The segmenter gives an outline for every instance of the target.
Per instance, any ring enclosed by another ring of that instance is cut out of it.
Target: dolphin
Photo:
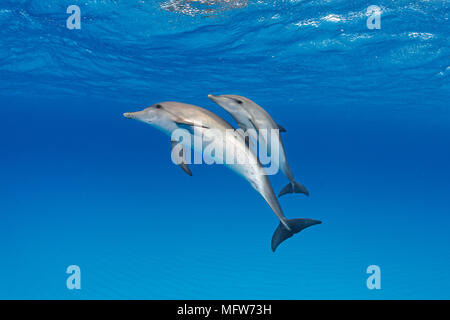
[[[211,94],[207,96],[214,102],[230,113],[238,125],[238,127],[245,131],[251,129],[255,129],[257,133],[263,128],[269,132],[274,129],[277,129],[281,132],[287,132],[281,125],[275,123],[271,116],[260,106],[246,97],[235,95],[223,95],[217,96]],[[279,159],[275,159],[280,166],[283,173],[290,181],[281,191],[278,196],[279,197],[288,193],[301,193],[309,196],[309,192],[305,186],[295,181],[292,171],[288,163],[284,146],[280,135],[279,138]],[[271,154],[271,139],[268,139],[267,144],[268,153]],[[251,137],[256,140],[257,136],[250,134]]]
[[[192,130],[192,135],[202,134],[205,138],[201,141],[225,142],[225,153],[221,155],[220,152],[216,152],[214,160],[218,161],[222,160],[228,167],[247,180],[251,185],[265,200],[281,222],[272,236],[271,247],[274,252],[280,243],[296,234],[307,227],[322,223],[318,220],[308,219],[287,219],[283,212],[264,169],[259,162],[255,153],[245,144],[244,139],[240,139],[237,135],[232,136],[226,134],[228,129],[234,131],[233,127],[223,119],[210,111],[197,106],[178,102],[162,102],[153,105],[141,111],[123,113],[124,117],[147,123],[169,135],[175,130],[180,128]],[[245,161],[227,164],[225,160],[226,154],[230,149],[234,149],[236,153],[246,157]]]

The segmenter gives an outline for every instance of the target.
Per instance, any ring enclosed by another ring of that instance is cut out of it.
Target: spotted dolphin
[[[147,123],[171,136],[174,130],[182,128],[192,130],[192,135],[204,135],[202,141],[215,142],[222,142],[225,146],[225,153],[217,152],[214,160],[225,165],[247,180],[251,185],[265,200],[281,222],[273,234],[271,245],[273,251],[275,251],[279,244],[304,229],[310,226],[321,223],[321,221],[310,219],[287,219],[283,212],[264,169],[259,162],[255,153],[245,144],[244,139],[240,139],[237,135],[233,135],[227,134],[227,130],[234,130],[232,126],[222,118],[208,110],[193,105],[176,102],[162,102],[153,105],[141,111],[124,113],[124,117],[141,121]],[[232,163],[227,163],[226,159],[226,155],[230,150],[234,150],[238,154],[245,157],[244,161]]]
[[[218,96],[209,94],[208,97],[213,101],[230,113],[240,128],[245,131],[253,128],[257,133],[261,130],[266,130],[269,132],[274,129],[278,129],[281,132],[287,132],[281,125],[275,123],[271,116],[260,106],[246,97],[235,95],[222,95]],[[279,197],[288,193],[301,193],[308,196],[309,192],[305,186],[295,181],[292,171],[287,160],[285,149],[280,135],[278,139],[279,145],[279,159],[274,159],[280,166],[282,172],[290,181],[281,191],[278,196]],[[268,138],[267,145],[269,156],[272,148],[271,143],[271,139]],[[249,135],[255,139],[258,138],[253,134]]]

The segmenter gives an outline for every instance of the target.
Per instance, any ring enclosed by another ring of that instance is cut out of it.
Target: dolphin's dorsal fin
[[[277,125],[278,127],[280,132],[287,132],[287,131],[282,125],[278,124]]]
[[[185,172],[190,176],[192,176],[192,173],[186,162],[186,153],[185,149],[181,144],[181,142],[171,140],[171,153],[172,159],[176,160],[178,164],[183,170]],[[179,145],[180,150],[179,151],[174,153],[174,148]]]

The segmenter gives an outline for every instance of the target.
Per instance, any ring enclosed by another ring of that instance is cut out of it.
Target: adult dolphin
[[[141,121],[149,124],[164,132],[170,136],[174,130],[181,128],[188,128],[192,130],[193,135],[200,134],[204,136],[203,142],[218,143],[224,143],[225,147],[225,153],[215,152],[214,160],[225,164],[234,171],[246,179],[259,194],[265,199],[280,221],[280,223],[273,235],[271,245],[273,251],[275,251],[279,244],[304,229],[310,226],[321,223],[321,221],[310,219],[287,219],[284,215],[277,198],[274,193],[269,180],[255,153],[245,144],[244,140],[235,135],[230,135],[228,130],[234,130],[232,126],[222,118],[207,110],[197,106],[176,102],[162,102],[153,105],[141,111],[124,113],[124,117]],[[226,154],[232,150],[238,154],[245,157],[244,161],[226,163]]]
[[[241,129],[245,131],[253,128],[257,132],[263,129],[269,132],[274,129],[277,129],[281,132],[287,132],[281,125],[276,124],[272,118],[264,109],[254,102],[245,97],[237,95],[222,95],[218,96],[209,94],[208,97],[213,101],[230,113]],[[309,192],[305,186],[295,181],[292,171],[288,163],[285,150],[280,135],[279,137],[279,159],[276,159],[277,163],[281,165],[281,170],[285,176],[289,179],[290,183],[285,186],[278,195],[279,197],[288,193],[301,193],[309,196]],[[272,147],[271,144],[271,139],[268,139],[267,144],[268,153],[271,154]],[[256,139],[255,135],[249,135]]]

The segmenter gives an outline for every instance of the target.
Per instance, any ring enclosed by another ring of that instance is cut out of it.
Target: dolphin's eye
[[[158,105],[154,106],[158,109],[162,108],[162,107],[159,103]]]
[[[244,103],[242,101],[237,99],[233,99],[236,103],[240,104]]]

